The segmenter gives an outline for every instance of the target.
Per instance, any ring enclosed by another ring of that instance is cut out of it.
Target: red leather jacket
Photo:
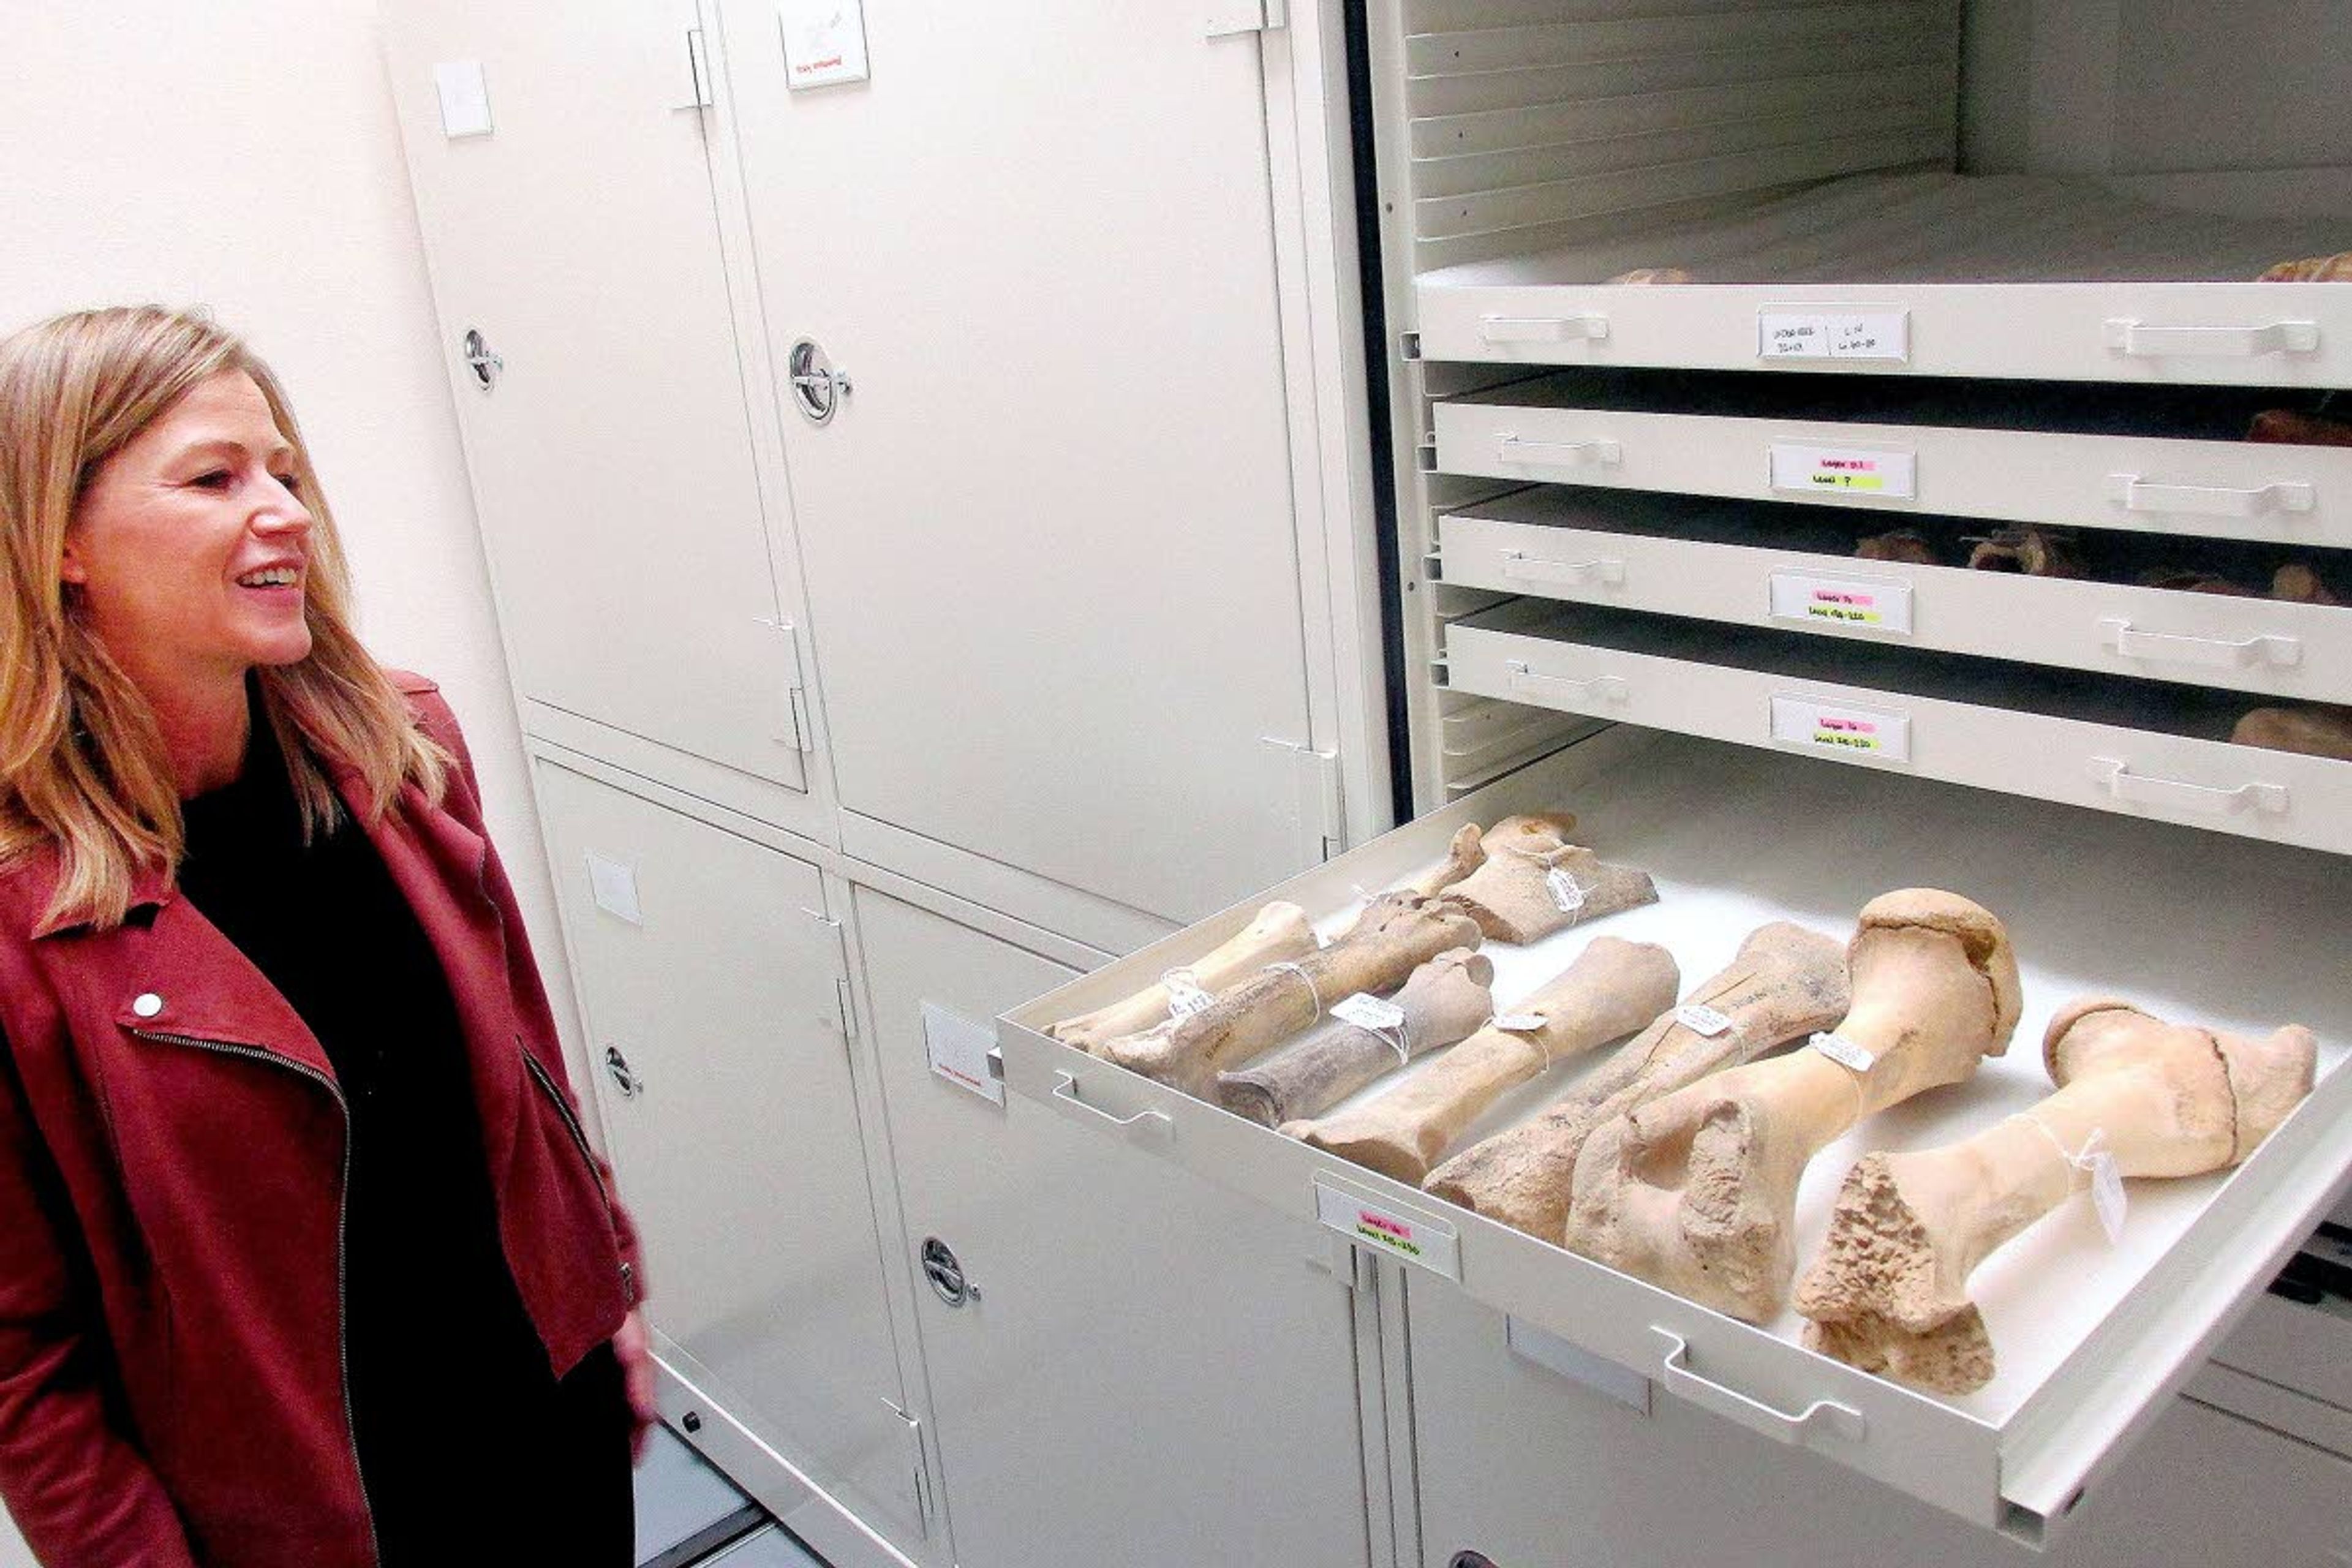
[[[344,1113],[327,1056],[297,1015],[248,962],[158,874],[139,886],[130,920],[110,931],[43,921],[56,865],[44,856],[0,871],[0,1493],[35,1552],[59,1568],[373,1568],[376,1553],[347,1418],[341,1343],[341,1244]],[[616,1332],[635,1296],[634,1235],[581,1131],[556,1034],[509,881],[485,835],[473,773],[454,718],[430,681],[397,675],[422,727],[460,760],[437,808],[414,790],[369,834],[445,966],[467,1040],[506,1257],[558,1374]],[[434,1331],[434,1279],[416,1279],[417,1332]],[[362,800],[355,773],[332,775],[357,818]]]

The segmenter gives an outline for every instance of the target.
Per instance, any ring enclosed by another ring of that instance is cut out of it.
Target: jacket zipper
[[[348,1102],[333,1078],[310,1066],[259,1048],[228,1044],[185,1035],[146,1030],[125,1026],[135,1037],[258,1061],[297,1073],[320,1084],[334,1099],[342,1118],[345,1135],[338,1201],[337,1250],[338,1354],[347,1435],[368,1528],[370,1560],[381,1562],[381,1551],[352,1412],[351,1379],[347,1336],[347,1213],[352,1159],[352,1120]]]
[[[533,1054],[519,1041],[517,1045],[528,1070],[548,1100],[553,1104],[582,1156],[603,1203],[607,1216],[608,1226],[618,1247],[618,1216],[590,1144],[572,1108]],[[633,1267],[624,1258],[618,1267],[626,1307],[635,1308],[636,1300]]]

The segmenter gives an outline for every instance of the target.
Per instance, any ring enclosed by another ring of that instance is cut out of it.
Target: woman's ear
[[[69,531],[64,548],[60,563],[60,577],[64,583],[85,586],[89,579],[88,566],[79,554]]]

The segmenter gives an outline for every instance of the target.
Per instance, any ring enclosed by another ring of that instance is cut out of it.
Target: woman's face
[[[311,639],[303,611],[312,521],[295,487],[293,456],[258,385],[243,372],[228,372],[203,382],[100,466],[83,493],[68,529],[62,576],[81,590],[87,624],[118,664],[154,699],[170,689],[222,679],[240,680],[251,666],[291,664],[309,655]]]

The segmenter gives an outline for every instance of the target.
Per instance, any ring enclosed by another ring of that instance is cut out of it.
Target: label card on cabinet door
[[[590,851],[585,856],[592,894],[599,909],[634,926],[643,926],[643,916],[632,867]]]
[[[1832,447],[1774,442],[1769,448],[1769,484],[1774,490],[1814,495],[1828,494],[1883,499],[1914,499],[1916,495],[1916,457],[1912,452],[1885,449]]]
[[[1758,356],[1761,360],[1802,359],[1868,361],[1901,363],[1908,361],[1907,310],[1836,307],[1822,309],[1768,306],[1759,311]]]
[[[1770,700],[1772,739],[1847,757],[1904,762],[1909,761],[1908,715],[1895,711],[1826,704],[1809,700],[1775,696]]]
[[[493,128],[483,66],[479,61],[438,62],[432,68],[446,138],[454,139],[491,134]]]
[[[778,0],[788,88],[795,90],[868,79],[869,73],[861,0]]]
[[[1339,1186],[1319,1173],[1312,1178],[1318,1220],[1359,1244],[1372,1247],[1402,1260],[1457,1281],[1461,1279],[1458,1232],[1448,1223]]]
[[[1908,636],[1913,630],[1911,585],[1900,583],[1822,577],[1808,574],[1776,573],[1769,575],[1770,615],[1774,617],[1800,622],[1811,626],[1843,626]]]
[[[1005,1104],[1005,1089],[992,1067],[991,1056],[998,1045],[993,1028],[927,1001],[921,1005],[927,1058],[932,1071],[940,1077],[999,1106]]]

